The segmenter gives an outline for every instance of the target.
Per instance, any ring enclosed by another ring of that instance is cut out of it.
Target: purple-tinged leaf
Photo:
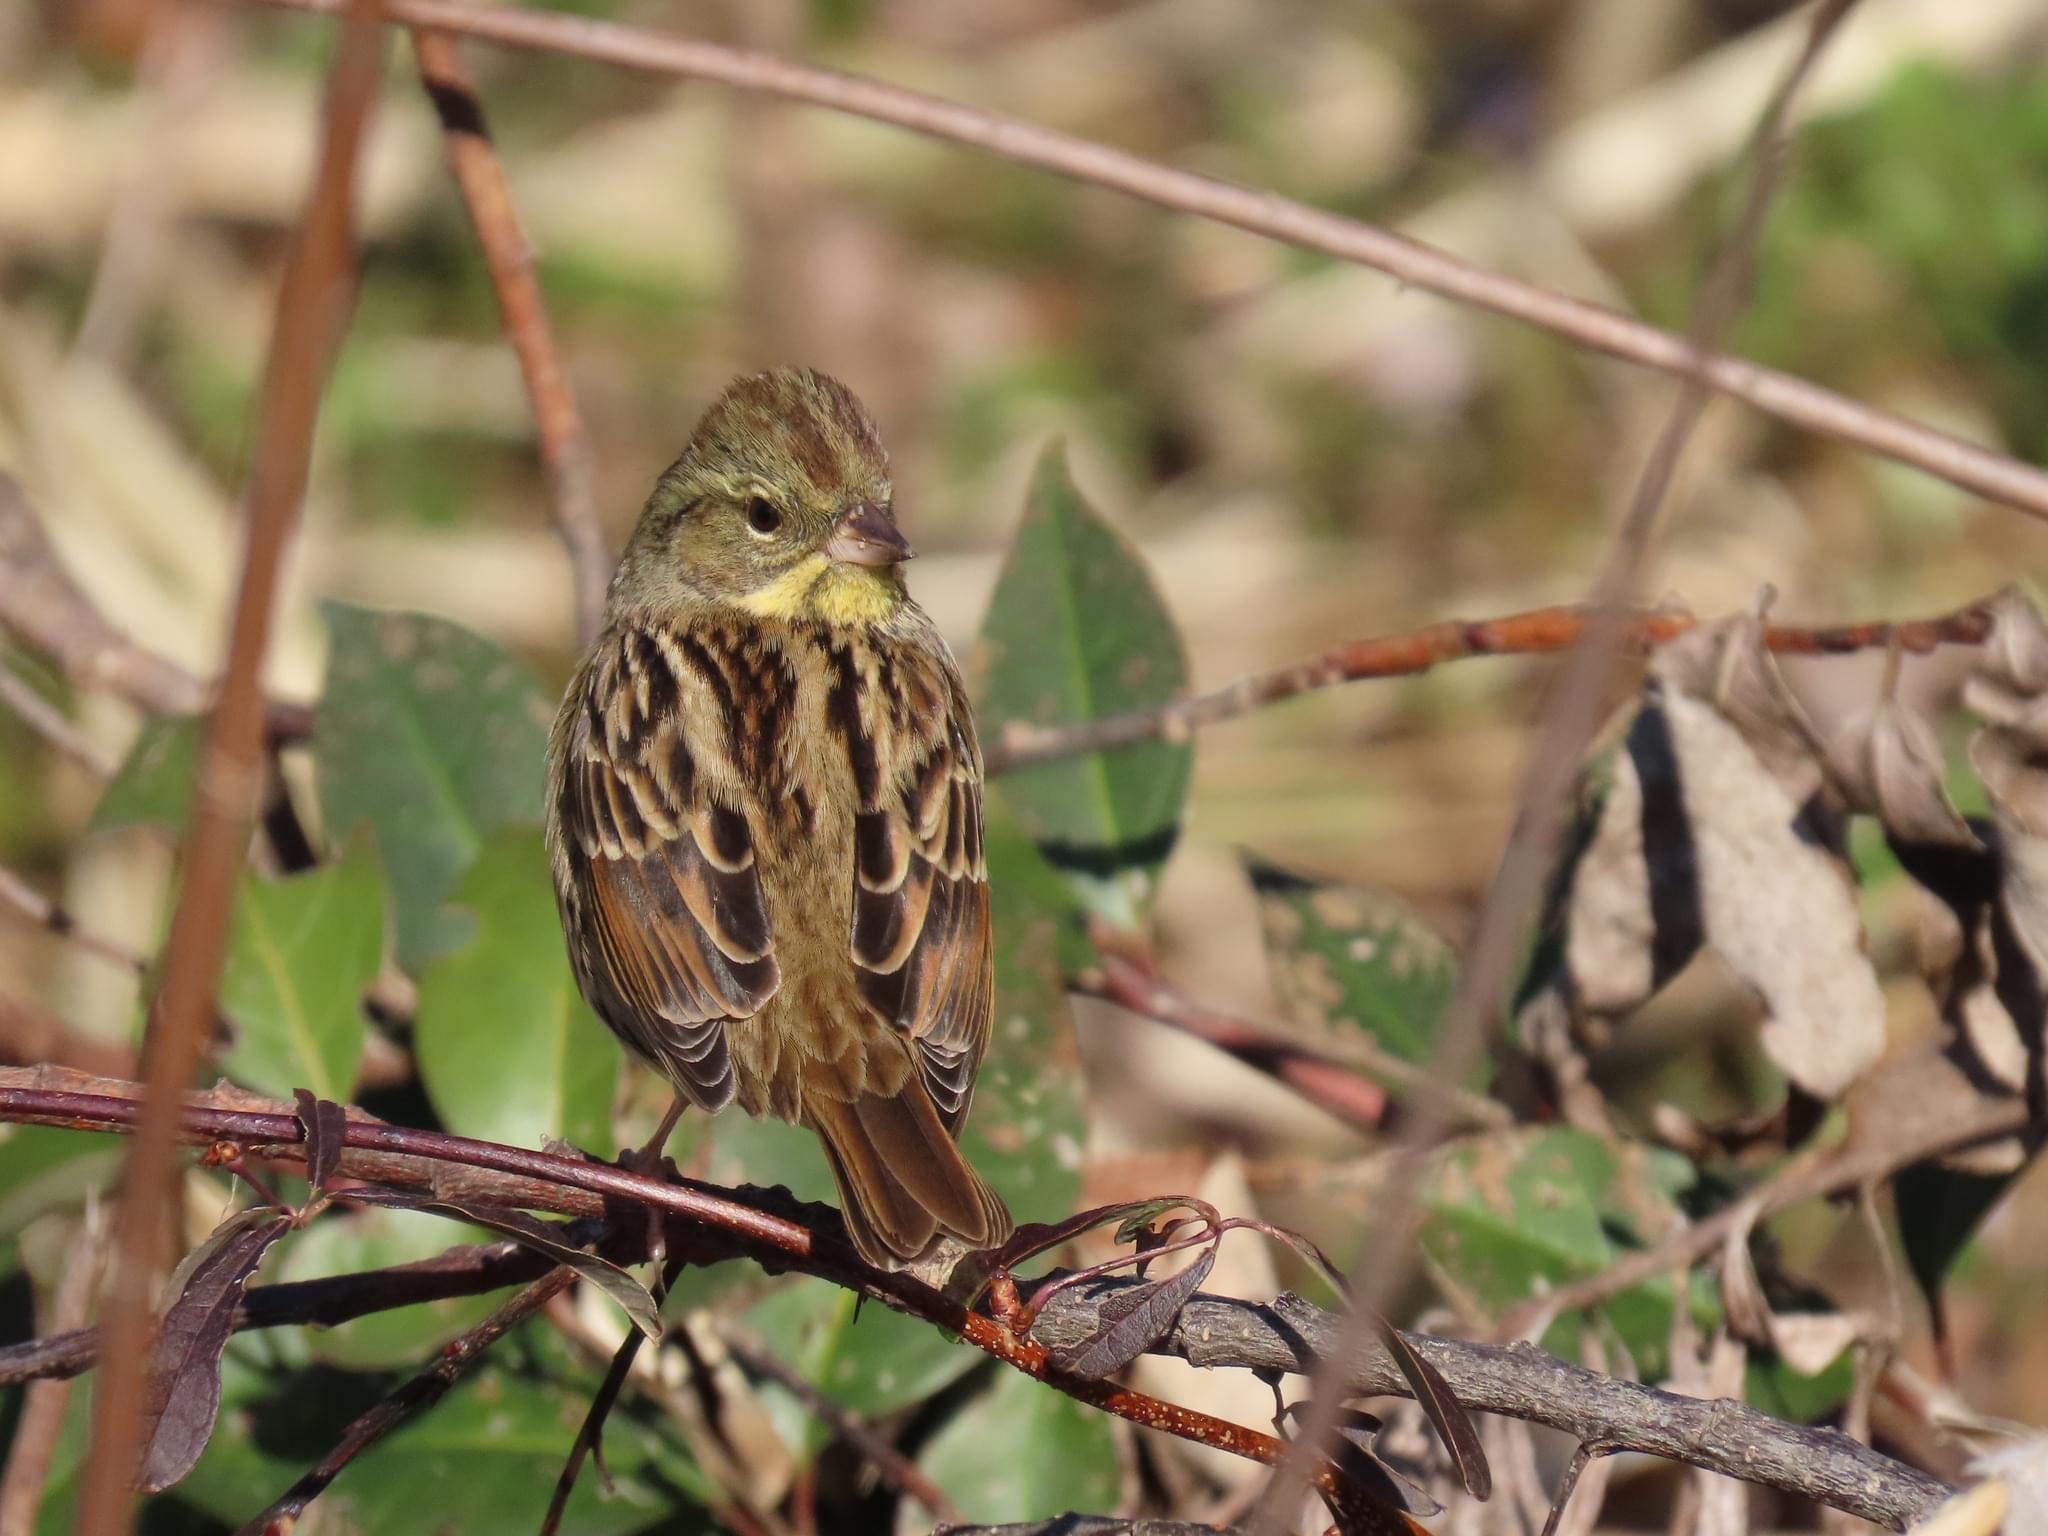
[[[1213,1245],[1204,1249],[1189,1266],[1164,1280],[1116,1292],[1101,1303],[1098,1329],[1073,1347],[1054,1349],[1049,1357],[1054,1366],[1079,1376],[1097,1380],[1121,1369],[1166,1335],[1214,1265],[1216,1251]]]
[[[649,1290],[623,1268],[596,1254],[566,1242],[558,1235],[559,1227],[519,1212],[494,1207],[474,1206],[382,1187],[366,1186],[347,1190],[342,1197],[356,1203],[427,1212],[489,1228],[552,1258],[594,1284],[623,1309],[636,1327],[649,1338],[658,1340],[664,1333],[659,1308]]]
[[[218,1416],[221,1397],[221,1360],[243,1292],[271,1245],[294,1225],[291,1217],[261,1206],[243,1209],[223,1223],[179,1265],[170,1282],[171,1301],[158,1332],[146,1384],[143,1424],[144,1446],[137,1483],[142,1493],[156,1493],[177,1483],[191,1470],[208,1442]]]
[[[1378,1498],[1414,1516],[1431,1517],[1441,1513],[1444,1507],[1429,1491],[1381,1459],[1375,1451],[1376,1437],[1384,1426],[1379,1418],[1364,1410],[1348,1406],[1340,1409],[1334,1429],[1344,1444],[1335,1459],[1339,1471]],[[1289,1421],[1306,1413],[1309,1405],[1305,1400],[1288,1404],[1280,1417]]]
[[[342,1106],[332,1101],[319,1098],[306,1088],[294,1089],[298,1115],[304,1129],[308,1181],[315,1190],[322,1190],[338,1169],[346,1131],[346,1114]]]

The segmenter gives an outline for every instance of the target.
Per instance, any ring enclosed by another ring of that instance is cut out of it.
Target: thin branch
[[[78,764],[99,779],[110,778],[119,764],[82,733],[78,727],[39,691],[4,664],[0,662],[0,704],[10,710],[55,750]]]
[[[594,503],[589,442],[554,341],[535,268],[533,252],[520,221],[479,100],[452,35],[428,29],[414,29],[413,41],[420,77],[442,127],[447,155],[484,255],[506,335],[516,355],[534,416],[539,453],[559,533],[567,549],[573,577],[579,645],[591,643],[601,624],[611,566],[610,550]]]
[[[960,1520],[960,1513],[943,1491],[928,1476],[873,1427],[823,1391],[775,1353],[736,1328],[722,1328],[719,1335],[730,1352],[748,1372],[771,1381],[796,1398],[813,1415],[870,1463],[885,1481],[907,1495],[943,1524]]]
[[[66,908],[46,897],[11,870],[0,866],[0,904],[13,909],[30,923],[138,976],[146,974],[149,962],[146,956],[126,944],[108,937],[84,925]]]
[[[430,1408],[504,1335],[538,1313],[553,1296],[566,1289],[576,1279],[574,1270],[561,1266],[517,1294],[487,1317],[437,1351],[432,1364],[350,1424],[338,1445],[284,1494],[239,1529],[236,1536],[268,1536],[272,1532],[293,1530],[300,1515],[358,1456],[416,1414]]]
[[[1563,604],[1480,621],[1448,620],[1403,632],[1347,642],[1314,656],[1244,678],[1217,690],[1148,710],[1106,716],[1070,726],[1047,727],[1008,722],[985,751],[986,769],[992,776],[1064,757],[1156,740],[1182,741],[1197,730],[1312,691],[1356,681],[1420,675],[1445,662],[1487,656],[1544,654],[1568,651],[1581,642],[1592,616],[1587,608]],[[1819,626],[1764,625],[1763,647],[1779,654],[1836,655],[1893,647],[1921,655],[1946,644],[1977,645],[1989,638],[1995,621],[1983,602],[1928,619]],[[1695,615],[1673,610],[1646,610],[1627,615],[1620,624],[1619,646],[1627,655],[1646,655],[1699,626]]]
[[[1382,272],[1397,282],[1556,334],[1580,346],[1678,377],[1698,376],[1712,389],[1804,429],[1839,439],[2037,516],[2048,515],[2048,474],[2014,459],[1747,359],[1694,349],[1685,339],[1617,311],[1480,268],[1411,238],[1266,192],[1174,169],[1097,142],[857,75],[811,67],[765,53],[585,17],[511,7],[483,7],[446,0],[388,0],[387,13],[399,24],[465,34],[505,46],[583,58],[646,72],[702,79],[887,123]],[[334,15],[344,0],[266,0],[282,8]]]
[[[1435,1078],[1426,1069],[1389,1053],[1362,1036],[1339,1047],[1311,1045],[1249,1021],[1208,1009],[1123,956],[1105,953],[1099,965],[1075,979],[1074,988],[1200,1039],[1293,1089],[1305,1099],[1357,1128],[1372,1131],[1382,1127],[1387,1095],[1378,1087],[1381,1081],[1403,1094],[1444,1099],[1453,1126],[1501,1127],[1513,1123],[1512,1113],[1502,1104]]]
[[[163,977],[143,1047],[149,1091],[127,1164],[114,1225],[115,1262],[107,1305],[108,1364],[95,1400],[92,1442],[82,1489],[78,1529],[85,1536],[123,1536],[130,1524],[144,1380],[151,1333],[150,1291],[169,1233],[165,1217],[174,1207],[181,1094],[196,1069],[211,1021],[234,894],[262,784],[264,719],[261,679],[281,566],[303,499],[321,388],[352,297],[352,194],[357,153],[376,90],[382,42],[378,0],[355,0],[338,42],[327,94],[320,159],[302,223],[284,268],[246,499],[245,544],[223,679],[205,734],[180,893],[169,934]]]
[[[871,1269],[837,1233],[836,1212],[796,1202],[781,1191],[721,1190],[692,1183],[662,1184],[606,1165],[382,1124],[353,1112],[346,1127],[342,1174],[439,1192],[460,1175],[465,1198],[599,1219],[622,1203],[668,1212],[668,1248],[698,1264],[745,1256],[769,1271],[811,1273],[937,1325],[1083,1401],[1149,1424],[1178,1409],[1045,1369],[1044,1350],[1076,1346],[1100,1330],[1104,1302],[1141,1281],[1105,1278],[1062,1290],[1038,1316],[1027,1341],[905,1274]],[[1583,1370],[1525,1343],[1504,1346],[1406,1334],[1468,1408],[1546,1424],[1578,1439],[1654,1454],[1824,1503],[1898,1530],[1939,1504],[1946,1486],[1840,1434],[1784,1423],[1739,1403],[1696,1400]],[[1196,1364],[1312,1374],[1340,1343],[1342,1319],[1289,1295],[1269,1306],[1198,1294],[1153,1349]],[[320,1317],[334,1321],[396,1304],[431,1265],[436,1295],[470,1294],[508,1283],[502,1245],[456,1251],[421,1266],[249,1291],[238,1328],[304,1320],[317,1300]],[[133,1124],[137,1085],[101,1082],[53,1070],[0,1069],[0,1120],[117,1131]],[[283,1161],[302,1156],[300,1123],[283,1106],[228,1088],[189,1099],[182,1132],[190,1143],[229,1141]],[[1918,1131],[1900,1156],[1927,1157],[2008,1135],[2027,1123],[2023,1103],[1983,1104],[1939,1131]],[[0,1349],[0,1384],[84,1369],[96,1349],[90,1333]],[[1376,1341],[1356,1354],[1346,1390],[1355,1396],[1410,1395],[1404,1375]],[[1859,1158],[1810,1183],[1811,1196],[1855,1186],[1872,1172]],[[347,1289],[358,1280],[376,1293],[380,1308],[348,1306]],[[646,1241],[643,1222],[619,1223],[620,1244]],[[615,1262],[633,1262],[631,1246],[607,1251]],[[1161,1422],[1176,1433],[1209,1426]]]

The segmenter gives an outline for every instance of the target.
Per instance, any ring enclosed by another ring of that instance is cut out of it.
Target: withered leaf
[[[291,1217],[266,1207],[249,1207],[228,1218],[180,1263],[168,1286],[173,1299],[164,1316],[154,1346],[146,1383],[142,1426],[144,1446],[137,1483],[143,1493],[158,1493],[180,1481],[193,1468],[210,1438],[221,1402],[221,1360],[243,1292],[271,1245],[294,1225]]]
[[[1751,620],[1703,627],[1660,656],[1611,771],[1611,782],[1560,886],[1565,972],[1576,1004],[1595,1014],[1621,1014],[1644,1001],[1709,944],[1759,996],[1768,1012],[1760,1034],[1767,1053],[1808,1094],[1831,1099],[1875,1061],[1883,1046],[1883,999],[1864,946],[1856,898],[1808,726],[1776,678]]]
[[[307,1089],[294,1089],[298,1115],[305,1132],[306,1159],[308,1181],[315,1190],[323,1189],[338,1169],[345,1142],[346,1116],[343,1106],[332,1101],[318,1098]]]
[[[557,1234],[559,1227],[522,1213],[497,1207],[472,1205],[384,1187],[368,1186],[347,1190],[345,1198],[358,1203],[425,1212],[486,1227],[550,1257],[595,1285],[623,1309],[636,1327],[650,1339],[659,1339],[664,1331],[659,1308],[649,1290],[624,1269],[601,1256],[563,1241]]]
[[[1890,838],[1922,845],[1970,848],[1978,846],[1977,838],[1952,801],[1945,786],[1946,769],[1940,745],[1931,726],[1919,712],[1896,700],[1889,699],[1851,718],[1828,744],[1829,769],[1852,809],[1877,816]]]
[[[1089,1379],[1100,1379],[1124,1368],[1169,1332],[1190,1298],[1195,1295],[1213,1267],[1216,1251],[1213,1245],[1202,1249],[1194,1261],[1171,1277],[1114,1293],[1100,1304],[1098,1329],[1071,1347],[1054,1348],[1049,1357],[1058,1368]]]
[[[1492,1486],[1490,1467],[1475,1426],[1445,1379],[1399,1330],[1382,1321],[1381,1336],[1433,1428],[1444,1444],[1468,1494],[1483,1501],[1490,1497]]]

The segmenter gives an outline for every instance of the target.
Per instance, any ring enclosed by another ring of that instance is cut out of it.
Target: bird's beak
[[[863,567],[883,567],[898,564],[914,558],[915,552],[897,528],[888,512],[875,503],[859,503],[840,518],[825,548],[832,560]]]

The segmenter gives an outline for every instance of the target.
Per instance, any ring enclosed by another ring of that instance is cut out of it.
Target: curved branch
[[[2021,461],[1737,356],[1696,350],[1686,339],[1609,308],[1474,266],[1422,242],[1273,194],[1170,168],[1104,144],[865,77],[800,64],[773,55],[581,16],[433,0],[390,0],[386,12],[395,23],[457,32],[516,48],[580,57],[642,71],[707,80],[891,124],[1382,272],[1401,283],[1557,334],[1578,345],[1665,373],[1688,378],[1802,428],[1834,437],[2037,516],[2048,516],[2048,474]],[[267,0],[282,8],[334,15],[345,0]]]
[[[1065,1377],[1045,1364],[1048,1349],[1077,1344],[1099,1328],[1104,1301],[1141,1281],[1108,1277],[1062,1288],[1038,1316],[1027,1340],[906,1274],[875,1270],[862,1263],[839,1234],[836,1213],[774,1191],[660,1183],[606,1165],[381,1124],[351,1111],[341,1166],[345,1175],[444,1192],[459,1184],[465,1199],[598,1218],[622,1202],[669,1211],[668,1250],[698,1264],[745,1256],[769,1270],[814,1274],[963,1335],[970,1343],[1077,1398],[1142,1423],[1192,1437],[1238,1429],[1103,1383]],[[1899,1530],[1946,1497],[1946,1485],[1836,1432],[1787,1424],[1739,1403],[1697,1400],[1585,1371],[1526,1343],[1502,1346],[1409,1334],[1467,1407],[1553,1426],[1577,1439],[1654,1454],[1818,1501]],[[432,1297],[479,1293],[533,1278],[550,1261],[494,1244],[456,1250],[420,1264],[321,1281],[251,1288],[237,1321],[238,1328],[335,1321]],[[1311,1373],[1339,1340],[1343,1319],[1289,1295],[1269,1306],[1198,1294],[1153,1349],[1200,1366]],[[134,1120],[134,1086],[48,1069],[0,1069],[0,1120],[122,1131]],[[188,1142],[235,1140],[253,1155],[302,1156],[299,1122],[279,1105],[230,1089],[189,1099],[182,1130]],[[92,1362],[96,1337],[83,1331],[0,1350],[0,1384],[79,1372]],[[1407,1379],[1382,1346],[1362,1351],[1350,1389],[1360,1396],[1408,1396]],[[2012,1131],[2026,1113],[2017,1102],[1950,1127],[1950,1147]],[[1234,1448],[1263,1457],[1279,1444],[1260,1435]],[[620,1243],[645,1242],[644,1222],[617,1226]],[[608,1256],[630,1263],[634,1252],[624,1246]]]

